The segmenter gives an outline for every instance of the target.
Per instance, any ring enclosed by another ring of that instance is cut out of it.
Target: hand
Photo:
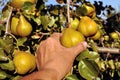
[[[40,43],[37,53],[37,62],[38,72],[33,73],[21,79],[24,80],[39,80],[37,79],[42,80],[60,80],[69,72],[72,67],[73,62],[76,56],[81,52],[86,49],[87,43],[85,42],[83,42],[74,47],[68,48],[65,47],[61,45],[60,40],[60,38],[61,34],[59,33],[55,33],[53,34],[48,38],[44,41]]]

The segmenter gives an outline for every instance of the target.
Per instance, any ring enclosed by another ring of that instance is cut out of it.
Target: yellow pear
[[[85,40],[84,36],[79,32],[71,28],[66,28],[62,33],[61,39],[60,40],[62,45],[66,47],[72,47],[76,45]]]
[[[23,15],[21,15],[17,26],[17,31],[18,35],[24,37],[30,35],[32,31],[32,25],[27,21]]]
[[[94,20],[87,16],[83,16],[85,17],[82,17],[79,23],[78,31],[80,31],[84,36],[88,37],[92,36],[96,34],[98,30],[98,26],[96,22]]]
[[[37,3],[36,2],[36,0],[12,0],[11,3],[11,5],[15,8],[20,9],[25,2]]]
[[[93,40],[97,40],[100,39],[101,35],[100,31],[97,31],[97,33],[91,37]]]
[[[28,52],[20,51],[18,52],[15,53],[17,54],[14,54],[13,62],[15,66],[16,70],[17,73],[20,74],[25,74],[33,71],[36,67],[36,57],[32,54]]]
[[[119,39],[119,35],[115,32],[111,32],[110,35],[111,38],[114,39]]]
[[[18,35],[17,30],[16,32],[17,25],[19,21],[19,18],[15,17],[12,17],[11,24],[11,33],[15,34],[13,35]]]
[[[78,28],[79,24],[79,19],[75,18],[72,22],[71,20],[71,28],[72,28],[76,30]]]
[[[84,7],[85,7],[87,11],[86,15],[93,18],[96,16],[95,6],[92,4],[88,3],[84,3],[83,6]]]

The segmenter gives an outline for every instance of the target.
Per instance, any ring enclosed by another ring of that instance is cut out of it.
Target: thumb
[[[85,50],[87,47],[87,42],[82,42],[77,45],[71,48],[71,50],[74,52],[71,54],[74,54],[76,56],[81,52]],[[75,51],[73,51],[73,50],[74,50]]]

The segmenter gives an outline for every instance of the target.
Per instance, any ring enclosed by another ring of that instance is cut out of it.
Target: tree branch
[[[116,48],[111,48],[101,47],[97,47],[98,52],[104,53],[108,53],[108,52],[112,54],[120,54],[120,49]]]
[[[8,32],[10,19],[11,17],[13,8],[11,7],[9,15],[7,19],[6,28],[5,34],[9,33]]]
[[[4,40],[9,33],[8,31],[9,29],[9,24],[12,13],[13,8],[11,6],[10,12],[7,19],[6,23],[6,27],[5,34],[3,38]]]
[[[68,23],[68,27],[70,27],[70,2],[71,1],[67,0],[67,17]]]
[[[11,15],[12,15],[13,7],[11,7],[10,10],[10,12],[6,21],[6,27],[5,34],[3,38],[4,40],[8,34],[9,35],[10,35],[17,41],[16,37],[12,34],[9,32],[9,26]]]

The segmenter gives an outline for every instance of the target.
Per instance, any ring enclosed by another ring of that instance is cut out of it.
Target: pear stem
[[[39,32],[39,34],[44,35],[50,35],[50,33],[47,33]]]
[[[69,9],[70,5],[70,1],[68,0],[67,1],[67,16],[68,24],[67,22],[68,26],[66,27],[70,27],[70,12],[69,14],[70,10],[70,7]]]
[[[3,38],[4,40],[8,34],[9,35],[10,35],[17,41],[16,37],[12,34],[9,32],[9,24],[12,13],[13,9],[13,7],[11,7],[10,12],[7,19],[6,23],[6,27],[5,34]]]

